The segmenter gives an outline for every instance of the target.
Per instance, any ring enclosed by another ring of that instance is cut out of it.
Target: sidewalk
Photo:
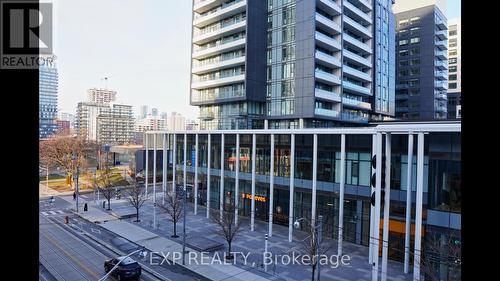
[[[163,252],[166,256],[169,252],[168,259],[172,264],[174,262],[172,254],[175,252],[182,253],[182,245],[166,238],[165,238],[127,221],[119,220],[115,217],[89,204],[89,211],[85,212],[79,212],[77,215],[89,221],[94,222],[98,221],[103,222],[100,226],[120,236],[133,242],[146,247],[149,251],[158,253]],[[186,246],[186,250],[190,252],[196,252],[197,262],[185,265],[186,268],[209,279],[218,281],[219,280],[264,281],[269,279],[260,276],[233,265],[223,264],[202,265],[201,256],[198,252]],[[64,200],[72,202],[72,198],[67,198],[63,197]],[[161,262],[161,257],[153,261]],[[181,260],[175,260],[177,264]],[[207,263],[206,255],[204,262]],[[188,261],[188,257],[186,254],[186,261]]]

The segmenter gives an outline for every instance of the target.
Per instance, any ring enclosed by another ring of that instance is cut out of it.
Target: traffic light
[[[385,193],[385,183],[386,173],[385,169],[386,165],[385,164],[386,158],[384,154],[382,157],[382,163],[381,168],[382,166],[381,177],[381,205],[385,204],[384,203]],[[371,160],[371,164],[373,169],[375,169],[375,170],[371,177],[371,186],[375,188],[376,186],[376,155],[374,155]],[[372,206],[375,206],[375,191],[373,191],[371,197],[371,202]]]

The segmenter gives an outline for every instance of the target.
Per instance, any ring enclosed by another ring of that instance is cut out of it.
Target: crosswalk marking
[[[61,210],[57,210],[58,213],[63,214],[65,213]]]
[[[45,216],[48,216],[48,213],[44,212],[40,212]]]
[[[57,213],[53,211],[49,211],[52,215],[56,215]]]
[[[54,215],[59,215],[66,214],[66,212],[62,210],[47,210],[45,211],[41,211],[40,213],[45,216]]]

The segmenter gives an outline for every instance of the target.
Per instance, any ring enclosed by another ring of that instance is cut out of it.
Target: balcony
[[[363,26],[349,17],[345,15],[344,16],[343,18],[345,26],[346,27],[352,32],[357,35],[366,39],[367,38],[372,38],[372,34],[370,30],[367,28]]]
[[[339,112],[334,110],[328,109],[319,108],[315,108],[315,112],[314,110],[315,115],[317,115],[329,117],[334,118],[339,117]]]
[[[316,98],[328,101],[335,102],[341,102],[341,98],[340,94],[335,92],[324,90],[317,88],[315,90],[315,96]]]
[[[226,43],[220,43],[212,47],[207,48],[194,51],[192,57],[195,59],[200,60],[209,57],[218,53],[226,52],[238,49],[246,45],[246,38],[240,38],[240,39],[224,42]]]
[[[216,26],[213,30],[205,32],[206,33],[196,35],[196,37],[193,37],[193,43],[198,44],[203,44],[221,37],[223,37],[231,34],[240,32],[245,30],[246,26],[246,19],[239,19],[226,23],[222,24],[217,28]]]
[[[435,61],[435,68],[439,70],[444,70],[448,69],[447,65],[447,61],[445,60],[437,60],[439,61]]]
[[[246,10],[246,0],[236,0],[238,1],[232,2],[228,5],[222,6],[215,10],[210,11],[210,13],[206,14],[200,14],[196,15],[194,20],[193,25],[199,28],[203,27],[224,19],[228,17],[233,16],[242,12]]]
[[[359,70],[353,68],[346,65],[343,65],[343,69],[344,75],[350,76],[353,78],[360,79],[364,81],[365,82],[372,82],[372,78],[371,75],[368,74]]]
[[[340,85],[341,83],[341,81],[339,77],[333,74],[320,70],[316,70],[315,73],[315,78],[319,81],[332,85]]]
[[[436,99],[441,100],[447,100],[447,98],[448,100],[447,93],[443,91],[444,92],[439,91],[435,91],[435,95],[434,95]]]
[[[447,39],[448,31],[446,30],[439,30],[438,32],[437,30],[435,34],[439,41],[440,40],[445,40]]]
[[[438,20],[437,22],[436,20],[436,26],[437,26],[439,30],[447,30],[447,26],[446,22],[442,20]]]
[[[357,114],[352,113],[348,112],[342,112],[342,120],[345,121],[357,123],[368,123],[368,116]]]
[[[372,64],[370,60],[362,57],[361,56],[349,51],[345,49],[343,51],[344,60],[345,59],[351,62],[362,65],[363,66],[371,68],[372,66]]]
[[[438,90],[446,90],[448,89],[447,82],[446,80],[442,81],[436,81],[435,84],[435,88]]]
[[[335,39],[316,30],[315,34],[315,38],[318,45],[330,51],[340,51],[341,49],[341,44]]]
[[[341,63],[340,60],[335,57],[325,53],[318,50],[316,50],[315,55],[316,61],[320,64],[330,67],[334,68],[337,67],[341,67]]]
[[[354,48],[358,51],[364,52],[368,54],[372,54],[372,50],[370,46],[367,44],[355,38],[344,33],[342,36],[344,41],[351,44],[353,48]]]
[[[197,12],[198,13],[203,13],[207,11],[216,7],[221,4],[222,0],[199,0],[194,2],[193,11]]]
[[[235,83],[239,82],[243,82],[245,79],[245,74],[241,74],[239,75],[231,76],[227,77],[210,80],[202,81],[194,81],[192,84],[192,88],[195,89],[211,88],[212,87],[221,86]]]
[[[346,106],[360,109],[371,110],[371,104],[367,102],[360,101],[358,100],[345,97],[343,97],[342,102],[344,106]]]
[[[242,56],[230,59],[229,59],[222,61],[215,62],[208,64],[200,66],[193,67],[192,72],[193,74],[197,74],[198,75],[225,68],[232,66],[241,65],[245,63],[245,56]]]
[[[442,50],[446,50],[448,49],[447,45],[447,41],[445,40],[441,40],[443,41],[435,41],[435,45],[437,49]]]
[[[361,86],[344,80],[342,84],[344,88],[357,93],[365,95],[370,96],[372,95],[371,90],[371,88]]]
[[[198,118],[202,120],[208,121],[209,120],[213,120],[215,116],[214,112],[201,112],[199,117]]]
[[[333,15],[338,15],[342,13],[342,10],[340,6],[332,0],[317,0],[317,4],[316,2],[317,7]]]
[[[435,51],[435,55],[438,59],[442,60],[446,60],[447,58],[447,52],[445,51]]]
[[[353,16],[355,20],[359,20],[363,21],[368,24],[371,24],[372,22],[372,18],[365,12],[355,6],[349,2],[348,1],[344,1],[343,4],[343,6],[353,12]]]
[[[448,75],[446,71],[435,71],[435,75],[434,73],[436,79],[439,80],[446,80],[448,77]]]
[[[338,34],[341,33],[342,29],[341,28],[337,23],[322,15],[316,12],[315,18],[318,25],[319,26],[325,29],[330,32]]]
[[[239,98],[241,98],[245,96],[245,91],[243,88],[242,90],[230,91],[225,91],[214,93],[216,92],[208,93],[197,93],[193,91],[191,101],[197,105],[204,104],[211,104],[218,103],[218,102],[231,99],[232,100]]]

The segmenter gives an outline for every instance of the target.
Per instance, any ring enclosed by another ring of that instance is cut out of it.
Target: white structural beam
[[[154,134],[153,137],[153,208],[153,229],[156,229],[156,173],[157,167],[156,163],[157,159],[157,149],[156,151],[157,144],[157,140],[156,138],[157,134]]]
[[[417,156],[417,173],[416,177],[417,181],[416,198],[416,208],[415,231],[414,256],[414,262],[413,281],[419,281],[421,276],[420,275],[421,249],[422,220],[423,191],[424,164],[424,135],[423,131],[418,133]]]
[[[412,186],[413,154],[413,141],[414,139],[413,134],[410,133],[408,136],[408,150],[407,161],[408,165],[407,166],[406,203],[406,213],[405,236],[405,243],[404,266],[404,273],[409,273],[410,251],[411,222],[411,217],[412,195]]]
[[[224,134],[221,134],[221,144],[220,163],[220,207],[220,218],[222,219],[223,210],[224,204],[224,167]]]
[[[235,203],[235,217],[234,221],[236,226],[238,224],[238,220],[239,196],[239,175],[240,155],[240,136],[238,133],[236,136],[236,162],[235,169],[236,167],[235,180],[235,192],[234,197]]]
[[[314,228],[317,225],[315,224],[316,218],[316,199],[317,185],[316,187],[317,181],[317,141],[318,135],[314,133],[313,138],[313,155],[312,186],[312,196],[311,217],[311,223]]]
[[[373,252],[372,275],[372,281],[377,281],[378,277],[379,249],[379,243],[380,219],[381,197],[381,181],[382,159],[382,135],[379,131],[376,135],[377,136],[376,155],[376,184],[375,193],[374,224],[374,238],[373,236],[374,243]]]
[[[176,189],[176,156],[177,148],[176,143],[177,137],[176,139],[176,134],[173,134],[173,161],[172,159],[173,165],[173,176],[172,191],[175,195]]]
[[[198,158],[199,138],[199,134],[196,134],[195,137],[195,160],[193,164],[194,166],[195,171],[194,186],[194,215],[198,214],[197,213],[198,207],[198,166],[199,166],[198,162]]]
[[[342,256],[343,231],[344,206],[345,183],[345,163],[346,151],[345,144],[346,146],[345,139],[345,134],[341,134],[341,152],[340,175],[340,184],[339,207],[339,214],[338,245],[338,257]]]
[[[290,179],[289,177],[290,182],[289,187],[289,225],[288,242],[292,242],[294,215],[293,217],[294,203],[294,172],[295,164],[294,166],[295,158],[295,135],[291,133],[290,164],[290,174],[289,172]]]
[[[390,185],[391,173],[391,134],[387,132],[386,137],[386,144],[385,151],[386,160],[384,164],[385,166],[386,177],[385,178],[385,186],[384,209],[383,229],[382,252],[382,262],[381,277],[381,281],[387,281],[387,262],[388,258],[389,236],[389,229],[390,193],[391,189]]]
[[[145,153],[145,195],[147,198],[148,192],[148,185],[149,181],[148,179],[149,167],[148,169],[149,159],[148,140],[149,136],[148,134],[144,134]]]
[[[186,192],[187,190],[187,134],[184,134],[184,140],[183,159],[183,184],[184,196],[187,196]]]
[[[269,216],[268,233],[269,237],[272,237],[273,214],[273,209],[274,183],[274,161],[275,139],[275,135],[271,134],[270,155],[270,181],[269,186],[270,190],[269,211]]]
[[[373,252],[374,238],[373,240],[374,234],[374,219],[375,221],[374,212],[374,207],[371,203],[370,206],[370,228],[369,235],[370,233],[369,240],[369,264],[372,265],[373,263]],[[372,160],[376,152],[377,143],[376,134],[372,134]],[[371,190],[370,195],[371,196],[375,190],[374,186],[369,185],[371,186]],[[372,167],[370,176],[371,175],[376,171]]]
[[[206,217],[209,218],[210,214],[210,193],[211,169],[210,164],[211,166],[211,134],[208,134],[208,138],[207,157],[207,180],[206,199]]]
[[[167,134],[163,134],[163,143],[162,170],[162,194],[163,192],[162,200],[164,200],[165,193],[167,184]]]
[[[252,166],[251,187],[251,231],[254,231],[255,215],[255,184],[256,164],[256,136],[254,133],[252,136]]]

